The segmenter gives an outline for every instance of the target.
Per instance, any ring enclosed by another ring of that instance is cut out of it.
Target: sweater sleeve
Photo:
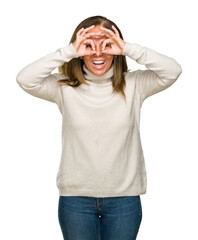
[[[17,75],[16,80],[19,85],[23,90],[32,95],[36,97],[41,98],[54,103],[61,104],[62,100],[61,90],[59,85],[57,81],[61,79],[59,73],[50,74],[57,67],[62,66],[65,62],[69,62],[73,58],[77,58],[78,55],[71,42],[69,45],[62,48],[57,49],[56,51],[49,54],[37,60],[23,68]]]
[[[137,70],[135,75],[136,77],[136,85],[137,91],[140,97],[141,105],[144,100],[148,97],[165,89],[172,85],[175,82],[182,72],[182,68],[174,59],[156,52],[156,51],[139,45],[134,43],[129,43],[127,42],[123,50],[122,55],[125,55],[136,61],[138,63],[146,66],[147,70]]]

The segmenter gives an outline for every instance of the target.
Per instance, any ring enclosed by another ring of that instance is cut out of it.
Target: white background
[[[7,240],[15,239],[26,240],[44,239],[53,240],[63,240],[57,217],[58,201],[58,190],[55,182],[61,154],[61,115],[56,105],[47,101],[32,96],[23,91],[16,82],[16,75],[23,67],[37,59],[48,54],[68,44],[75,28],[85,18],[96,15],[103,15],[115,22],[122,31],[125,41],[142,45],[174,58],[179,62],[183,70],[182,74],[176,82],[169,88],[146,99],[141,110],[141,136],[147,169],[148,181],[147,193],[141,196],[143,212],[143,217],[137,240],[175,240],[198,239],[197,225],[198,219],[198,197],[197,190],[198,176],[197,172],[198,160],[197,148],[198,139],[197,116],[198,90],[197,57],[198,51],[197,24],[198,20],[196,2],[191,0],[185,1],[173,0],[105,1],[28,0],[8,1],[0,5],[1,37],[0,51],[1,57],[1,84],[0,105],[1,116],[0,133],[1,139],[0,164],[0,239]],[[129,68],[134,69],[142,66],[127,58]]]

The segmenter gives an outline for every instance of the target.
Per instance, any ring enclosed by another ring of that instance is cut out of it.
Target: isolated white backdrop
[[[197,173],[198,159],[197,148],[198,122],[197,107],[198,99],[197,94],[198,82],[197,69],[198,39],[196,35],[198,22],[195,1],[190,0],[186,1],[173,0],[105,1],[28,0],[8,1],[0,5],[1,13],[1,42],[0,46],[1,60],[1,87],[0,102],[1,119],[0,182],[0,239],[7,240],[15,239],[26,240],[44,239],[53,240],[63,240],[57,217],[58,201],[58,190],[55,183],[61,154],[61,115],[56,105],[28,94],[21,89],[16,82],[16,75],[23,67],[37,59],[68,44],[75,28],[85,18],[96,15],[102,15],[114,21],[122,31],[125,41],[142,45],[174,58],[181,64],[183,72],[177,81],[169,88],[146,99],[141,109],[141,124],[140,129],[147,170],[148,180],[147,194],[141,196],[143,211],[143,217],[137,240],[175,240],[198,239],[197,227],[198,209],[197,205],[198,199],[197,189],[198,178]],[[129,69],[144,68],[127,58]]]

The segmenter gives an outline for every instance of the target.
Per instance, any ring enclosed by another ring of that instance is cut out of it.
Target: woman
[[[20,71],[16,79],[22,89],[34,96],[56,103],[63,117],[62,126],[62,152],[60,165],[57,177],[57,186],[59,190],[59,201],[58,216],[64,239],[71,240],[135,240],[137,235],[142,218],[142,211],[140,195],[145,194],[147,181],[144,157],[141,144],[139,128],[140,120],[140,110],[143,102],[146,98],[167,88],[173,84],[182,72],[180,65],[173,59],[137,44],[124,41],[121,32],[115,23],[102,16],[93,16],[82,21],[75,30],[69,45],[62,48],[37,60]],[[128,71],[126,56],[147,67],[147,70]],[[57,66],[60,73],[51,73]]]

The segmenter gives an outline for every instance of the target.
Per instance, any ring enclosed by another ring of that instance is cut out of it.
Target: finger
[[[105,50],[106,45],[109,44],[113,43],[114,42],[110,39],[105,39],[107,40],[103,41],[102,46],[102,51]]]
[[[82,36],[86,36],[85,35],[87,32],[95,27],[95,25],[93,25],[89,27],[84,29],[83,33],[82,31]]]
[[[96,53],[96,51],[90,49],[89,51],[88,49],[85,55],[92,55]]]
[[[84,28],[82,28],[77,32],[76,37],[76,41],[80,42],[78,43],[80,44],[83,40],[81,37],[82,32],[83,34]]]
[[[81,28],[84,30],[81,32],[81,36],[84,37],[87,31],[92,30],[90,29],[94,28],[95,25],[93,25],[87,28]]]
[[[113,54],[112,51],[112,49],[105,49],[101,51],[103,52],[101,53],[106,54]]]
[[[114,29],[116,36],[120,36],[118,31],[116,27],[112,25],[113,30]]]
[[[85,31],[86,32],[90,30],[95,27],[95,25],[91,25],[91,26],[84,29]]]
[[[111,35],[108,33],[104,32],[100,35],[107,37],[107,38],[111,38]]]
[[[112,36],[116,35],[115,34],[114,32],[109,29],[102,27],[100,27],[100,28],[108,33]]]
[[[91,45],[92,49],[95,50],[95,45],[93,41],[94,40],[88,39],[87,39],[82,43],[85,45]]]
[[[77,35],[79,35],[83,32],[84,28],[81,28],[77,33]]]
[[[89,40],[89,41],[91,45],[93,50],[95,51],[95,44],[93,40]]]
[[[88,33],[84,36],[87,38],[89,38],[93,36],[97,38],[98,38],[102,36],[102,32],[98,32],[100,33]]]
[[[111,38],[111,35],[105,32],[100,32],[96,33],[92,32],[94,33],[88,33],[84,36],[87,38],[89,38],[93,36],[96,38],[100,38],[101,36],[105,36],[109,38],[110,36]]]
[[[91,49],[93,48],[87,47],[86,46],[85,55],[92,55],[96,53],[96,50]],[[88,45],[91,45],[89,42]]]

